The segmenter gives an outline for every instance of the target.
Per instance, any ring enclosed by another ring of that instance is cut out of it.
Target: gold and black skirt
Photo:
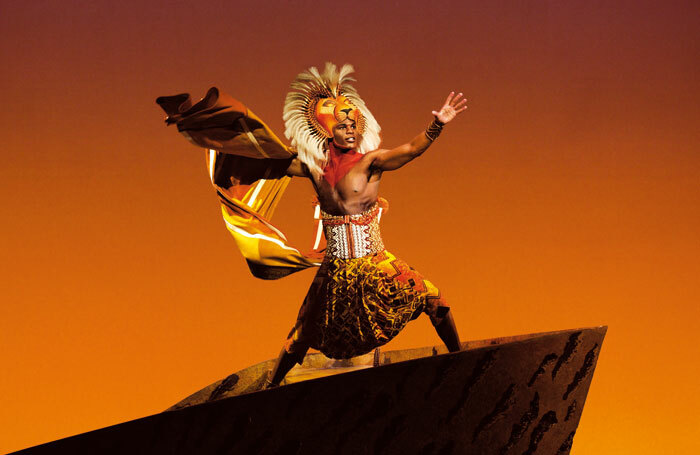
[[[297,321],[289,336],[286,347],[288,352],[303,354],[309,347],[320,350],[324,355],[333,358],[349,358],[364,354],[390,341],[412,320],[424,312],[429,315],[433,324],[438,324],[449,308],[436,287],[410,266],[385,249],[379,231],[379,219],[382,209],[376,204],[369,210],[357,215],[335,216],[323,214],[323,223],[328,245],[326,255],[300,310]]]

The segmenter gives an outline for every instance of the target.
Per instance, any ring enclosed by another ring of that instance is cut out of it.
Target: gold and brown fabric
[[[433,324],[438,324],[449,311],[449,307],[437,288],[409,265],[386,250],[381,239],[378,225],[381,208],[378,203],[363,214],[348,216],[335,216],[324,214],[323,222],[328,244],[325,257],[300,310],[296,323],[289,336],[285,347],[288,352],[302,356],[309,347],[320,350],[324,355],[333,358],[349,358],[364,354],[390,341],[411,321],[423,313],[428,314]]]
[[[189,94],[159,97],[156,101],[167,114],[166,124],[176,124],[178,131],[194,144],[206,149],[206,160],[211,180],[220,200],[223,219],[254,276],[265,279],[276,279],[320,264],[321,257],[311,253],[305,254],[290,244],[285,235],[269,221],[291,179],[284,173],[295,155],[279,139],[262,120],[239,101],[213,87],[202,100],[193,105]]]

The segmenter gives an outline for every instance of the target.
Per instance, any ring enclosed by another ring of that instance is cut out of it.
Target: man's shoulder
[[[377,150],[370,151],[365,153],[363,159],[363,160],[367,160],[371,161],[389,150],[385,149],[375,149]]]

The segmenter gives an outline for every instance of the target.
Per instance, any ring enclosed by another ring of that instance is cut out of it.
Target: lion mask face
[[[362,135],[364,128],[364,120],[360,111],[344,95],[340,95],[336,98],[323,98],[318,100],[315,105],[314,114],[316,120],[325,133],[328,138],[333,137],[333,127],[347,119],[353,120],[357,126],[358,133]]]

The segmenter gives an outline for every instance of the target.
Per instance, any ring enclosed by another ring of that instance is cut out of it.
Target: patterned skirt
[[[424,312],[428,314],[433,324],[438,324],[449,310],[438,289],[415,270],[386,250],[359,258],[345,259],[327,256],[321,266],[301,307],[297,321],[287,341],[286,348],[288,352],[303,355],[309,347],[320,350],[326,356],[339,359],[349,358],[367,353],[393,339],[408,323]]]

